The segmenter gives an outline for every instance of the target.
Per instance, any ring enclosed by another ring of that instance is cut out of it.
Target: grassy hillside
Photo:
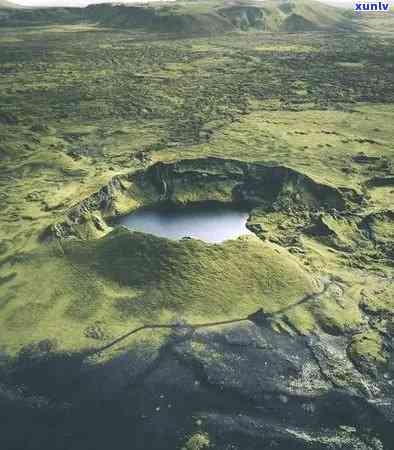
[[[68,24],[79,23],[85,20],[83,10],[79,8],[58,8],[55,7],[51,8],[33,8],[35,9],[23,8],[1,9],[0,14],[0,27],[13,27],[38,26],[58,24]]]
[[[234,3],[229,6],[225,3],[215,1],[189,2],[180,1],[173,4],[159,5],[157,4],[145,7],[102,5],[93,5],[87,8],[87,16],[107,26],[116,26],[125,28],[134,27],[139,27],[162,32],[199,33],[215,33],[236,30],[291,31],[289,32],[301,31],[343,29],[349,26],[342,10],[315,2],[300,1],[268,1],[263,3],[245,2]]]
[[[222,449],[346,449],[379,450],[392,447],[393,364],[394,308],[394,142],[393,35],[383,33],[379,17],[379,33],[329,33],[342,27],[343,16],[335,9],[307,2],[249,3],[182,2],[138,8],[106,5],[80,9],[1,10],[0,58],[0,422],[6,424],[0,438],[0,449],[100,450],[111,448],[115,436],[119,449],[185,450]],[[188,239],[173,241],[112,227],[114,216],[165,200],[178,204],[206,201],[245,202],[253,208],[247,226],[254,234],[216,245]],[[108,348],[100,357],[84,352],[107,345],[119,336],[151,322],[164,328],[146,329]],[[212,327],[191,327],[202,322]],[[242,323],[222,324],[242,318]],[[325,32],[303,33],[316,28]]]
[[[141,298],[148,315],[153,313],[145,295],[135,283],[141,270],[140,255],[113,261],[116,267],[137,267],[133,281],[114,279],[110,264],[104,267],[102,259],[92,258],[93,268],[84,262],[93,248],[110,254],[117,245],[107,237],[99,243],[87,243],[85,254],[76,246],[65,247],[67,258],[50,248],[41,248],[40,236],[47,227],[63,221],[71,208],[108,184],[113,176],[132,172],[157,162],[213,156],[290,167],[300,175],[286,177],[281,198],[274,211],[255,210],[251,224],[258,235],[289,247],[299,256],[308,273],[300,272],[307,292],[311,272],[331,271],[352,286],[364,282],[357,271],[364,260],[383,272],[390,249],[383,241],[391,239],[377,216],[360,223],[363,217],[312,216],[291,215],[286,208],[286,198],[302,198],[310,192],[304,188],[302,175],[328,186],[360,193],[368,191],[369,211],[390,208],[394,197],[388,176],[392,154],[392,75],[390,38],[366,35],[332,35],[329,40],[318,34],[313,41],[301,34],[281,35],[246,33],[209,38],[163,40],[149,36],[150,40],[141,41],[143,34],[88,25],[56,25],[2,30],[0,60],[5,80],[1,86],[0,125],[1,129],[0,154],[2,168],[0,205],[5,209],[0,222],[2,343],[15,350],[32,341],[54,337],[60,328],[59,346],[80,348],[95,342],[85,337],[84,330],[111,309],[112,323],[106,325],[111,335],[116,335],[144,318],[138,314],[125,321],[117,321],[113,305],[117,298]],[[186,265],[196,264],[209,282],[206,289],[212,304],[212,313],[232,317],[254,309],[264,301],[264,281],[253,286],[255,294],[248,303],[240,302],[239,280],[230,267],[217,264],[216,252],[199,243],[188,254]],[[158,285],[148,287],[165,318],[172,300],[182,315],[208,314],[198,301],[185,307],[181,301],[202,279],[186,279],[181,287],[168,268],[179,274],[176,262],[191,244],[167,246],[169,266],[158,272],[153,254],[149,268]],[[345,304],[327,301],[316,316],[301,305],[296,326],[313,330],[319,322],[329,329],[341,329],[347,321],[356,326],[360,321],[359,305],[361,288],[356,288]],[[222,312],[215,299],[214,266],[234,279],[233,295],[228,281]],[[242,262],[252,284],[257,283],[258,268],[265,265],[264,257]],[[183,198],[199,197],[200,183],[176,185]],[[235,244],[226,248],[228,261],[243,258]],[[217,172],[219,182],[211,195],[232,191],[225,186],[222,173]],[[368,225],[376,240],[369,243],[361,231]],[[211,159],[200,175],[215,173]],[[250,185],[248,196],[267,184]],[[312,230],[300,238],[299,228]],[[211,253],[213,266],[203,263]],[[280,292],[273,275],[273,291]],[[127,247],[127,238],[121,236],[122,247]],[[377,76],[381,82],[371,84],[369,80]],[[289,303],[303,294],[299,289]],[[259,246],[255,250],[264,253],[268,248]],[[78,310],[86,314],[80,321]],[[252,262],[257,274],[252,276]]]
[[[0,17],[0,27],[49,25],[54,24],[76,24],[87,23],[103,28],[110,28],[137,31],[185,35],[218,35],[230,32],[277,32],[346,31],[354,30],[363,31],[391,31],[393,27],[394,14],[379,15],[370,14],[359,16],[348,10],[327,5],[317,1],[293,0],[268,0],[263,2],[243,1],[232,2],[209,0],[198,2],[180,0],[172,3],[154,2],[146,5],[94,4],[86,8],[51,8],[23,9],[6,7],[9,3],[3,2]]]
[[[158,32],[191,34],[202,33],[220,33],[225,31],[229,31],[233,28],[230,22],[226,18],[221,16],[213,8],[197,10],[190,8],[180,10],[177,5],[171,6],[160,6],[156,7],[152,6],[143,7],[129,6],[114,6],[106,4],[88,7],[86,13],[89,20],[96,21],[104,26],[117,27],[127,29],[141,29]]]
[[[256,20],[245,20],[245,12],[247,9],[241,4],[238,8],[237,6],[222,10],[225,15],[230,15],[235,12],[239,12],[233,23],[236,24],[241,18],[241,28],[256,27],[270,32],[280,31],[287,32],[306,31],[330,29],[330,30],[341,29],[348,27],[343,11],[336,8],[313,1],[307,2],[301,0],[297,1],[268,1],[254,7]],[[246,11],[246,19],[248,15]]]
[[[194,1],[190,2],[180,1],[172,3],[152,3],[146,6],[122,5],[109,4],[91,5],[85,9],[67,8],[53,8],[33,9],[10,13],[6,16],[0,17],[0,25],[6,26],[15,25],[88,22],[99,24],[105,27],[150,31],[164,33],[197,34],[219,34],[232,31],[249,31],[289,32],[323,30],[342,30],[350,27],[350,23],[344,11],[316,2],[273,0],[261,3],[247,2],[235,2],[230,5],[222,1],[207,0],[200,2]]]
[[[1,279],[7,286],[2,299],[0,337],[10,350],[16,350],[20,342],[26,340],[42,340],[52,336],[62,343],[63,348],[73,350],[91,345],[93,341],[89,329],[101,328],[104,339],[114,337],[144,323],[174,321],[180,318],[195,323],[244,317],[262,308],[269,312],[279,311],[298,302],[317,288],[312,279],[289,253],[272,244],[262,242],[254,237],[212,246],[200,241],[188,241],[174,242],[120,229],[97,241],[64,243],[62,248],[57,245],[46,247],[19,260],[10,261],[8,278]],[[13,288],[18,294],[18,300],[11,298]],[[296,321],[297,310],[289,312]],[[33,279],[37,281],[34,288],[29,281]]]

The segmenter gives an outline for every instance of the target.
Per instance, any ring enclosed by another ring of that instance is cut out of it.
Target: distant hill
[[[354,9],[355,0],[318,0],[322,3],[325,3],[332,6],[339,7],[343,8]]]
[[[54,24],[70,24],[79,23],[87,20],[83,8],[58,8],[54,7],[48,8],[29,8],[14,6],[13,8],[7,7],[0,7],[0,27],[43,26]],[[0,0],[1,3],[4,0]]]
[[[86,8],[72,8],[4,9],[11,6],[3,6],[3,12],[0,16],[0,26],[18,26],[63,23],[91,22],[107,27],[127,29],[141,29],[149,32],[164,33],[175,33],[183,35],[211,35],[234,31],[300,32],[319,31],[342,31],[356,26],[349,11],[311,0],[268,0],[264,1],[244,0],[181,0],[174,2],[153,2],[145,4],[101,4],[91,5]],[[9,5],[8,0],[0,0],[0,5]]]
[[[239,13],[232,22],[242,28],[258,28],[268,31],[299,32],[317,30],[336,30],[349,27],[348,20],[346,15],[343,10],[314,1],[309,0],[281,1],[270,0],[254,6],[252,10],[244,5],[236,6],[222,10],[223,13],[231,17],[231,13],[238,11]],[[245,15],[245,11],[253,11],[253,16],[251,21]]]
[[[0,0],[0,8],[4,9],[8,9],[21,8],[21,6],[7,0]]]
[[[114,5],[110,4],[92,5],[86,8],[88,17],[106,26],[113,26],[125,28],[142,28],[158,32],[201,33],[215,33],[240,30],[258,30],[274,32],[297,32],[319,30],[342,30],[350,27],[350,21],[345,11],[316,1],[304,0],[270,0],[262,2],[240,2],[196,1],[191,0],[165,4],[153,3],[146,5]]]

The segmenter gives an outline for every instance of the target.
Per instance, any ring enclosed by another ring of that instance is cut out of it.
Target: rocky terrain
[[[300,2],[269,2],[265,4],[183,2],[157,7],[94,6],[86,9],[4,11],[0,37],[0,337],[0,415],[3,425],[0,442],[5,449],[161,449],[340,449],[391,450],[393,438],[394,233],[393,56],[392,17],[358,18],[333,8]],[[164,205],[216,204],[247,204],[251,212],[246,226],[254,233],[217,245],[191,239],[173,241],[116,227],[116,219],[145,206]]]

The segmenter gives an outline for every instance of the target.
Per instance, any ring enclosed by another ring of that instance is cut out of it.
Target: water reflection
[[[249,213],[244,209],[232,206],[215,206],[199,205],[195,206],[163,208],[141,209],[129,215],[119,219],[118,224],[125,226],[129,229],[171,239],[180,239],[184,237],[189,237],[203,240],[207,242],[215,243],[219,243],[229,239],[234,239],[242,235],[251,233],[245,226]]]

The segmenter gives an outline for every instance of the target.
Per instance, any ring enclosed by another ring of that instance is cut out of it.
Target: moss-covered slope
[[[2,342],[10,344],[9,351],[32,341],[55,338],[63,349],[76,349],[94,344],[85,330],[98,324],[105,330],[107,339],[144,323],[163,323],[180,319],[190,322],[205,322],[245,317],[262,308],[268,313],[275,313],[296,304],[309,294],[321,288],[287,251],[253,237],[246,237],[220,245],[211,245],[198,241],[188,240],[174,242],[121,229],[117,229],[100,240],[88,242],[70,241],[46,246],[40,251],[11,260],[4,268],[8,268],[1,284],[3,295],[1,318]]]
[[[119,448],[171,450],[210,445],[214,450],[267,448],[312,450],[391,448],[394,411],[393,315],[393,142],[392,35],[383,33],[303,33],[265,33],[255,9],[270,5],[187,4],[161,5],[153,14],[175,16],[198,15],[202,22],[215,24],[218,16],[235,31],[196,37],[172,32],[167,36],[136,25],[102,26],[70,10],[30,10],[18,27],[4,19],[0,34],[0,335],[0,419],[4,425],[0,438],[0,447],[30,450],[64,448],[75,450],[110,448],[116,438]],[[175,242],[113,228],[113,219],[141,206],[165,202],[176,204],[211,200],[245,202],[253,209],[247,225],[256,235],[216,245],[190,240]],[[100,353],[88,352],[150,322],[167,328],[143,328]],[[294,10],[308,29],[317,18],[296,6]],[[276,8],[267,24],[278,24],[291,14]],[[328,28],[331,19],[320,16]]]
[[[96,23],[104,27],[111,27],[125,29],[164,33],[190,35],[200,34],[207,35],[217,35],[232,31],[250,31],[289,32],[327,30],[342,30],[351,28],[351,22],[349,17],[343,10],[331,7],[314,1],[306,3],[302,0],[292,1],[268,1],[263,4],[252,2],[236,2],[230,6],[225,2],[211,0],[200,2],[186,2],[180,1],[166,4],[154,3],[142,6],[113,4],[91,5],[84,9],[70,8],[45,8],[10,11],[5,15],[0,16],[0,25],[16,25],[82,22]]]
[[[177,2],[173,5],[142,7],[104,5],[92,6],[87,9],[88,17],[94,18],[103,25],[127,28],[144,28],[149,30],[169,33],[176,32],[187,34],[200,33],[220,34],[227,31],[244,30],[281,31],[287,32],[343,29],[351,25],[344,11],[316,2],[304,2],[300,0],[291,2],[285,1],[270,1],[263,4],[242,2],[229,6],[224,3],[212,1],[198,2]]]

